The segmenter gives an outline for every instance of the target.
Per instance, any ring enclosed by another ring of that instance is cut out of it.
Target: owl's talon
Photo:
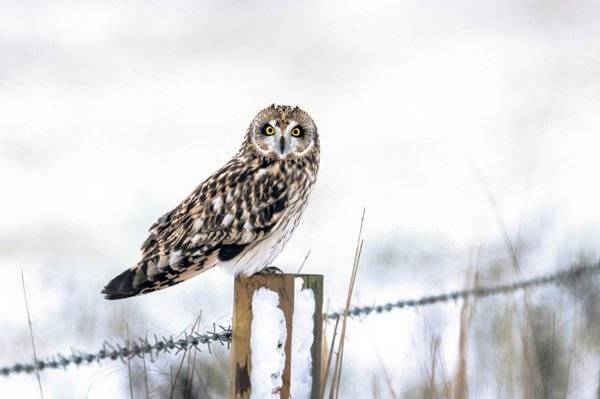
[[[259,272],[259,274],[284,274],[284,272],[282,270],[275,266],[269,266]]]

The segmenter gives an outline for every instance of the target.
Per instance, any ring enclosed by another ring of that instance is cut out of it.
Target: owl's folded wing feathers
[[[161,217],[150,229],[150,235],[142,246],[142,260],[115,278],[102,290],[107,299],[118,299],[150,292],[179,283],[220,263],[234,259],[253,245],[268,237],[280,221],[290,201],[291,195],[285,181],[270,171],[269,165],[263,163],[251,168],[233,160],[204,182],[176,208]]]

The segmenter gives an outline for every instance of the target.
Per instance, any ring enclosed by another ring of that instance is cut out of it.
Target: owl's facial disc
[[[306,148],[307,144],[306,138],[304,134],[304,130],[297,121],[291,120],[276,120],[270,120],[263,125],[254,137],[255,144],[261,153],[268,155],[275,156],[280,159],[285,159],[293,154],[297,154],[301,152]]]
[[[259,112],[253,120],[250,126],[244,148],[273,159],[284,160],[302,157],[307,155],[316,147],[318,151],[319,140],[316,125],[310,116],[300,108],[281,105],[272,105]]]

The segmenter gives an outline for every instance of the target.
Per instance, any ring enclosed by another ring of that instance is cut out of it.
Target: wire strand
[[[517,291],[554,284],[560,284],[571,283],[583,277],[598,273],[600,272],[600,263],[589,266],[579,266],[569,269],[541,276],[504,285],[500,285],[487,287],[478,287],[473,289],[463,290],[442,294],[427,296],[416,299],[400,300],[396,302],[390,302],[383,304],[369,306],[355,307],[351,308],[347,312],[349,316],[357,316],[388,312],[396,309],[422,307],[444,302],[456,301],[472,297],[482,298],[497,295],[506,295]],[[326,318],[334,320],[343,316],[345,312],[340,311],[330,313],[325,315]]]
[[[216,343],[229,346],[232,332],[230,328],[220,327],[221,331],[214,330],[204,333],[185,333],[183,338],[166,337],[140,338],[133,341],[127,341],[123,344],[112,344],[106,341],[102,348],[94,353],[75,351],[70,355],[59,354],[44,360],[38,360],[31,363],[17,363],[12,366],[0,368],[0,374],[6,376],[22,373],[31,373],[48,369],[64,369],[70,365],[86,365],[107,360],[120,360],[124,362],[135,357],[143,357],[148,354],[152,356],[173,352],[177,353],[191,349],[199,349],[205,345],[211,352],[211,344]]]

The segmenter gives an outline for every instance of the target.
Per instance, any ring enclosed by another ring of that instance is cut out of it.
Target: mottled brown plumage
[[[150,292],[176,284],[217,265],[233,268],[235,273],[250,275],[268,267],[283,248],[297,224],[306,205],[311,189],[317,178],[320,150],[317,129],[309,115],[297,107],[271,105],[257,114],[250,126],[238,154],[222,168],[202,183],[176,208],[162,216],[150,229],[150,234],[142,246],[142,259],[134,266],[113,279],[103,290],[107,299],[117,299]]]

